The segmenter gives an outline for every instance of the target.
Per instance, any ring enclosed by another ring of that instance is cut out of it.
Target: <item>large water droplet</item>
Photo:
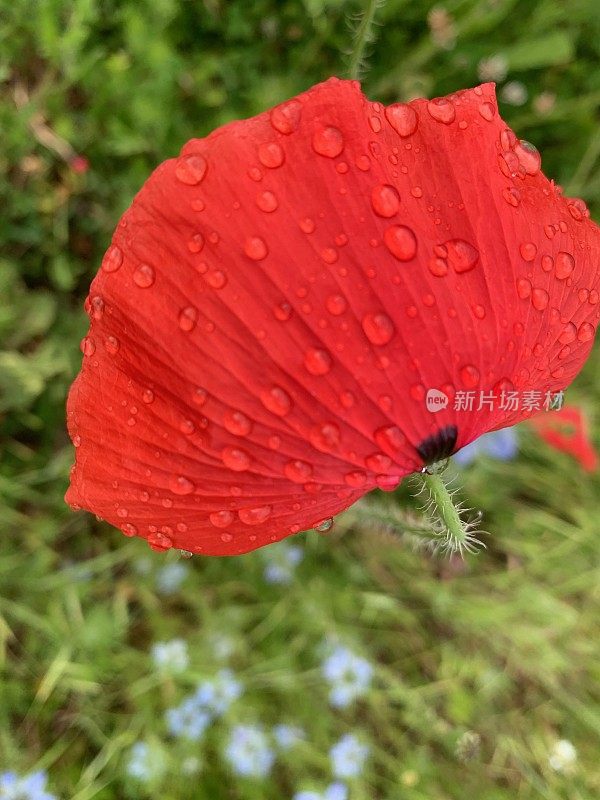
[[[130,537],[136,536],[138,533],[138,529],[133,523],[127,523],[122,526],[121,530],[125,536]]]
[[[521,299],[525,299],[529,298],[531,294],[532,288],[531,282],[527,279],[523,278],[519,278],[516,283],[516,286],[518,295]]]
[[[371,195],[371,202],[374,212],[378,215],[384,218],[390,218],[398,212],[400,205],[400,198],[396,189],[392,186],[388,184],[379,184],[373,188]]]
[[[479,382],[480,376],[479,370],[473,365],[466,365],[461,368],[459,372],[462,383],[468,388],[473,388],[477,386]]]
[[[327,518],[315,524],[314,529],[321,533],[325,533],[332,529],[334,522],[333,518]]]
[[[234,516],[232,512],[228,510],[221,510],[223,511],[214,512],[209,515],[209,519],[211,523],[214,527],[221,528],[225,528],[229,526],[234,520]]]
[[[350,486],[356,488],[360,488],[365,484],[367,477],[365,472],[359,470],[355,470],[345,474],[344,477],[345,482]]]
[[[577,339],[581,342],[585,342],[589,341],[594,338],[595,330],[594,326],[590,323],[584,321],[579,327],[577,334]]]
[[[266,244],[263,239],[257,236],[246,238],[244,249],[246,256],[255,261],[263,260],[268,254],[268,249]]]
[[[479,254],[477,249],[467,241],[460,239],[453,239],[445,242],[444,245],[447,250],[447,260],[457,274],[465,273],[471,270],[476,266],[479,259]]]
[[[234,447],[229,446],[222,449],[221,456],[222,460],[225,466],[234,471],[241,472],[248,470],[250,466],[250,456],[244,450]]]
[[[94,341],[91,337],[87,336],[81,340],[80,347],[81,350],[84,355],[89,357],[93,355],[96,351],[96,347]]]
[[[339,316],[345,312],[347,308],[347,302],[344,296],[338,294],[334,294],[329,296],[326,301],[326,307],[329,312],[330,313],[335,316]]]
[[[256,197],[256,203],[259,209],[267,213],[273,213],[278,207],[278,202],[274,193],[270,191],[266,191],[259,193]]]
[[[187,247],[190,253],[196,254],[202,251],[204,244],[204,236],[200,233],[196,233],[189,239],[187,243]]]
[[[263,405],[267,410],[279,416],[285,416],[291,411],[292,403],[290,396],[285,390],[278,386],[274,386],[262,391],[260,398]]]
[[[378,312],[365,315],[362,320],[362,327],[365,334],[372,344],[380,346],[387,344],[392,338],[395,332],[394,324],[390,318],[383,312]]]
[[[416,131],[418,123],[418,118],[414,109],[409,105],[401,103],[397,103],[389,106],[385,109],[385,115],[389,123],[396,132],[402,137],[407,137],[411,135]]]
[[[184,476],[181,475],[177,476],[172,476],[169,481],[169,488],[174,494],[183,496],[193,493],[195,489],[195,484]]]
[[[258,151],[258,158],[262,165],[272,169],[280,167],[284,163],[285,155],[283,148],[275,142],[259,144]]]
[[[270,113],[270,121],[273,128],[281,134],[288,135],[294,132],[297,128],[300,121],[302,108],[301,103],[297,100],[290,100],[272,109]]]
[[[155,273],[153,268],[146,264],[141,264],[135,271],[133,274],[133,280],[136,285],[141,288],[149,288],[155,283]]]
[[[451,101],[446,98],[436,98],[438,99],[430,100],[427,104],[427,109],[432,118],[437,121],[441,122],[448,125],[454,121],[456,114],[454,106]]]
[[[310,441],[313,447],[318,450],[326,453],[331,452],[339,446],[340,440],[340,430],[338,424],[331,422],[324,422],[316,425],[311,429],[309,435]]]
[[[244,436],[248,435],[252,428],[252,423],[250,419],[240,411],[231,409],[225,412],[223,420],[224,427],[231,433],[238,436]]]
[[[173,546],[173,540],[167,534],[157,531],[152,531],[147,538],[147,542],[151,549],[157,552],[163,552],[172,548]]]
[[[329,158],[334,158],[340,154],[344,148],[344,143],[343,136],[340,130],[333,126],[326,126],[320,125],[314,132],[312,140],[312,146],[316,153]]]
[[[197,185],[204,179],[207,169],[207,161],[202,155],[196,154],[179,158],[175,170],[175,175],[179,181],[187,185]]]
[[[116,337],[111,335],[111,336],[106,337],[105,343],[105,347],[108,353],[112,355],[116,354],[120,347],[119,341]]]
[[[575,263],[573,256],[566,252],[561,251],[557,255],[555,261],[555,274],[557,278],[562,280],[567,278],[574,271]]]
[[[313,470],[310,464],[301,460],[291,460],[284,465],[284,475],[290,480],[297,483],[305,483],[312,475]]]
[[[495,109],[494,105],[490,102],[485,101],[480,104],[478,108],[479,114],[487,121],[492,121],[495,115]]]
[[[412,259],[416,255],[417,249],[417,240],[414,233],[409,227],[402,225],[392,225],[385,231],[384,238],[385,245],[393,256],[397,259],[404,262]]]
[[[374,439],[380,448],[389,452],[395,453],[406,445],[406,438],[400,429],[395,425],[379,427],[374,433]]]
[[[531,295],[531,302],[533,306],[536,310],[543,311],[547,307],[549,300],[549,296],[547,291],[543,289],[539,288],[533,288]]]
[[[568,344],[574,341],[577,337],[577,329],[574,323],[568,322],[563,331],[560,335],[558,340],[562,344]]]
[[[331,370],[332,364],[332,360],[330,355],[326,350],[319,348],[310,348],[305,352],[304,362],[304,366],[311,375],[320,376],[327,374]]]
[[[537,253],[537,246],[532,242],[522,243],[519,247],[519,249],[521,256],[525,261],[530,262],[534,260]]]
[[[272,506],[266,504],[265,506],[243,509],[238,510],[238,515],[241,522],[247,525],[256,525],[265,522],[270,516],[272,512]]]
[[[541,165],[541,157],[539,152],[535,146],[525,140],[521,140],[514,146],[514,152],[518,159],[520,165],[528,175],[534,176],[540,171]]]
[[[392,460],[389,456],[382,453],[374,453],[369,455],[365,459],[365,466],[370,470],[376,473],[382,473],[388,471],[392,464]]]
[[[179,326],[182,331],[189,332],[196,326],[198,316],[198,312],[196,308],[192,306],[188,306],[181,310],[179,314],[178,321]]]
[[[111,245],[108,249],[102,261],[102,270],[108,273],[116,272],[121,266],[123,262],[123,255],[121,249],[115,245]]]

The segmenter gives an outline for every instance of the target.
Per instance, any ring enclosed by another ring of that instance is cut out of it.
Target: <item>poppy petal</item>
[[[599,462],[598,455],[589,437],[587,421],[581,409],[574,406],[563,406],[561,409],[533,417],[530,422],[542,440],[554,448],[571,455],[577,460],[586,471],[594,471],[598,468]]]
[[[487,431],[513,424],[532,412],[486,405],[462,409],[457,399],[468,392],[559,391],[573,379],[589,354],[598,319],[598,269],[600,235],[581,202],[568,200],[541,174],[537,151],[515,137],[499,117],[492,84],[444,97],[384,107],[365,98],[356,82],[332,79],[255,118],[230,124],[185,145],[179,157],[159,165],[122,218],[86,301],[92,327],[83,344],[83,368],[68,397],[68,423],[78,453],[67,500],[102,516],[128,534],[144,536],[156,550],[174,546],[204,554],[238,554],[315,525],[341,511],[372,487],[392,488],[427,461],[449,454]],[[445,408],[427,408],[431,390],[447,398]]]

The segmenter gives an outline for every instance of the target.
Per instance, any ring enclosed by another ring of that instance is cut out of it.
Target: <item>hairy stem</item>
[[[386,0],[368,0],[366,10],[360,15],[359,20],[354,36],[354,45],[350,55],[348,70],[348,74],[349,78],[355,80],[360,78],[364,66],[366,46],[374,40],[373,32],[376,13]]]

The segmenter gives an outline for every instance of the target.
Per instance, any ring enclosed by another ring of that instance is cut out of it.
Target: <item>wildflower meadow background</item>
[[[541,149],[545,171],[600,216],[600,5],[594,0],[479,0],[356,2],[341,0],[3,0],[0,11],[0,798],[14,800],[157,798],[164,800],[445,800],[449,798],[587,800],[600,797],[600,475],[585,473],[570,455],[552,450],[525,424],[454,463],[465,500],[484,513],[487,549],[463,561],[432,556],[418,547],[419,503],[404,486],[394,495],[374,495],[339,519],[328,533],[310,532],[250,555],[216,559],[157,554],[84,513],[74,514],[62,502],[73,454],[65,429],[64,397],[80,363],[79,343],[88,325],[81,304],[118,218],[155,165],[178,152],[182,143],[232,119],[254,114],[360,62],[366,94],[384,102],[442,94],[489,80],[497,82],[502,115],[517,132]],[[600,357],[598,347],[565,399],[584,408],[599,441]],[[359,12],[376,16],[369,45]]]

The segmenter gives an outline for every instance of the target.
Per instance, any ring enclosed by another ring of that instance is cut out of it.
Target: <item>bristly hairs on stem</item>
[[[375,41],[376,12],[385,6],[386,0],[366,0],[366,9],[350,17],[350,25],[353,31],[353,47],[349,53],[348,70],[348,77],[353,80],[359,80],[363,75],[366,68],[367,52],[367,47]]]
[[[474,553],[486,545],[477,537],[487,533],[478,529],[482,516],[481,511],[472,516],[473,508],[468,508],[461,502],[454,502],[459,489],[452,486],[453,480],[444,481],[442,474],[448,462],[444,463],[426,468],[412,479],[417,489],[416,496],[423,495],[425,500],[422,510],[430,523],[432,531],[435,535],[435,550],[451,555],[456,554],[463,556],[465,552]]]

